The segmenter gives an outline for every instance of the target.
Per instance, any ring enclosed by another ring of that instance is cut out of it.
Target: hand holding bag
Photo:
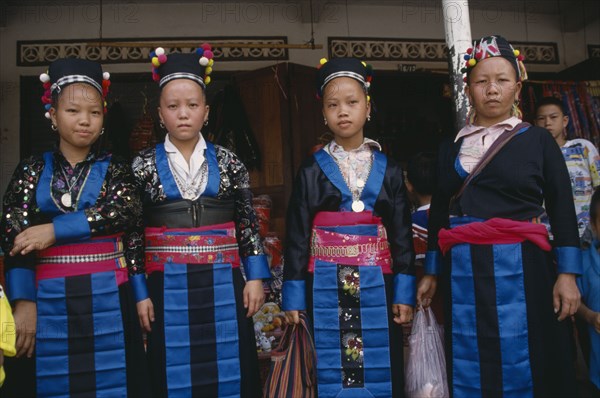
[[[312,398],[316,396],[316,356],[307,316],[304,312],[300,312],[300,323],[287,326],[278,346],[271,353],[271,365],[264,389],[264,398]]]
[[[409,341],[409,354],[405,371],[405,386],[407,397],[412,398],[449,398],[449,392],[446,373],[446,365],[443,342],[440,328],[430,308],[421,308],[415,315]]]

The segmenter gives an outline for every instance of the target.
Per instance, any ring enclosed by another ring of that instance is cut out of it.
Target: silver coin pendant
[[[68,207],[70,208],[72,205],[72,198],[70,193],[66,193],[61,196],[61,204],[62,202],[63,206]]]
[[[352,202],[352,210],[355,212],[361,212],[364,210],[365,206],[363,202],[359,200]]]

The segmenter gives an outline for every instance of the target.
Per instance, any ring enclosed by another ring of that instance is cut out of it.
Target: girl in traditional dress
[[[17,336],[17,359],[6,363],[11,376],[2,393],[8,396],[68,397],[73,396],[142,396],[146,393],[146,363],[141,331],[137,320],[133,287],[145,277],[142,266],[141,206],[129,164],[95,148],[94,144],[104,132],[103,125],[109,77],[96,62],[71,58],[55,60],[41,77],[45,91],[43,98],[52,129],[59,138],[58,148],[39,156],[32,156],[19,164],[9,184],[4,198],[1,228],[6,270],[7,292],[13,305]],[[12,365],[25,371],[11,373]]]
[[[318,72],[317,91],[322,96],[324,121],[334,135],[333,140],[304,161],[297,175],[288,208],[283,291],[283,306],[289,321],[298,323],[299,311],[307,311],[313,321],[317,361],[318,397],[370,396],[379,397],[403,396],[403,344],[401,324],[411,321],[415,302],[415,282],[410,207],[401,169],[398,164],[384,155],[379,144],[363,136],[363,127],[370,118],[371,107],[368,93],[372,72],[371,67],[354,58],[337,58],[328,62],[324,59]]]
[[[467,125],[458,133],[454,144],[440,150],[438,187],[432,199],[429,223],[429,244],[425,271],[433,276],[441,271],[446,303],[446,347],[450,389],[455,397],[496,396],[573,396],[576,386],[569,341],[570,319],[579,306],[580,296],[575,280],[582,268],[578,232],[569,176],[560,149],[546,130],[523,122],[517,105],[522,82],[526,77],[521,55],[501,36],[488,36],[475,43],[466,56],[466,91],[472,108]],[[435,290],[434,276],[419,284],[418,298],[431,297]],[[544,202],[554,236],[554,249],[550,246],[546,228],[538,220],[544,211]]]
[[[145,300],[139,318],[149,334],[148,351],[155,396],[209,397],[261,396],[261,388],[252,316],[261,306],[264,300],[262,280],[271,276],[259,234],[259,227],[252,203],[248,172],[243,164],[231,151],[206,141],[200,130],[208,121],[209,110],[205,91],[214,62],[210,45],[205,44],[194,53],[166,55],[163,48],[157,48],[153,54],[153,76],[160,86],[160,101],[158,111],[161,123],[168,132],[164,142],[139,154],[133,161],[134,173],[143,192],[147,272],[149,300]]]

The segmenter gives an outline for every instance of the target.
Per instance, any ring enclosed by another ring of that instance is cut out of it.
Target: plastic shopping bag
[[[449,393],[446,374],[446,364],[441,330],[430,308],[422,308],[415,315],[409,341],[409,354],[405,371],[405,387],[408,398],[449,398]]]

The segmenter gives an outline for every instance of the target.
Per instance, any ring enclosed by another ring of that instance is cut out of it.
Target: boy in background
[[[600,187],[600,157],[594,144],[587,140],[579,138],[568,140],[566,128],[569,122],[569,118],[560,99],[553,97],[544,97],[538,102],[536,112],[536,125],[547,129],[560,147],[569,172],[576,211],[579,234],[583,244],[589,243],[590,237],[586,237],[589,233],[584,234],[590,221],[589,211],[591,198],[595,188]]]
[[[427,250],[429,210],[432,196],[437,183],[436,173],[437,167],[437,154],[429,152],[421,152],[410,158],[407,164],[405,181],[409,197],[413,205],[416,210],[412,214],[412,222],[413,242],[415,253],[415,264],[417,280],[420,280],[424,276],[424,271],[423,267]],[[423,299],[422,305],[427,306],[431,305],[439,324],[443,324],[443,309],[441,299],[441,295],[437,294],[433,299]]]
[[[430,203],[433,192],[435,188],[436,180],[435,175],[436,159],[434,154],[421,152],[409,159],[407,166],[406,179],[406,184],[410,199],[416,210],[412,214],[413,245],[414,243],[416,265],[422,266],[427,248],[427,229]]]

